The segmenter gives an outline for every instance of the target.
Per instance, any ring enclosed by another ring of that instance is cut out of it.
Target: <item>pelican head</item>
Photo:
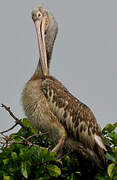
[[[40,57],[41,65],[43,73],[46,76],[48,76],[49,66],[50,58],[51,60],[52,51],[54,43],[58,30],[58,26],[56,21],[54,17],[50,11],[49,12],[48,8],[43,5],[38,6],[36,9],[32,11],[32,18],[34,22],[36,29],[37,34],[38,42]]]

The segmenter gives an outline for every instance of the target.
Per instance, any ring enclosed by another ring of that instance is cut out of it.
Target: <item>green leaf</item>
[[[22,175],[26,178],[28,178],[27,165],[27,163],[26,162],[22,162],[21,165],[21,171]]]
[[[20,135],[17,134],[12,134],[11,133],[10,138],[15,140],[15,142],[18,142],[23,140],[18,136]]]
[[[11,156],[14,161],[18,159],[17,153],[16,152],[12,152],[11,155]]]
[[[102,131],[105,135],[107,132],[111,132],[116,128],[111,124],[107,124]]]
[[[17,170],[14,168],[9,168],[9,170],[10,174],[15,172]]]
[[[37,129],[36,131],[25,117],[22,121],[21,119],[21,121],[24,125],[25,126],[29,128],[30,128],[31,132],[35,134],[39,133],[38,132]]]
[[[113,124],[116,129],[117,127],[117,122],[116,122]]]
[[[39,166],[37,173],[39,175],[40,175],[44,174],[45,168],[44,170],[44,166]]]
[[[44,176],[39,178],[38,180],[49,180],[50,179],[49,175],[45,174],[44,175]]]
[[[111,162],[116,162],[116,160],[115,153],[113,152],[109,152],[111,153],[107,152],[106,155],[107,159],[113,161]]]
[[[50,164],[48,165],[47,166],[48,171],[50,175],[50,176],[59,177],[57,176],[61,175],[61,170],[58,166]]]
[[[3,160],[4,165],[7,165],[9,163],[9,159],[8,158]]]
[[[112,177],[113,173],[113,170],[115,166],[115,163],[111,163],[108,167],[107,171],[109,176]]]
[[[71,175],[71,179],[69,180],[75,180],[75,176],[73,172]]]
[[[10,180],[10,176],[4,176],[4,180]]]
[[[117,143],[117,136],[116,132],[110,132],[112,133],[108,133],[108,136],[113,140],[116,145]]]
[[[103,177],[100,174],[96,175],[96,177],[94,178],[95,180],[107,180],[105,177]],[[108,180],[109,180],[109,179]]]
[[[64,160],[68,168],[70,168],[71,162],[70,157],[69,156],[65,156]]]
[[[45,161],[46,163],[49,159],[49,153],[47,149],[46,148],[42,150],[41,149],[39,156],[39,160],[44,163]]]

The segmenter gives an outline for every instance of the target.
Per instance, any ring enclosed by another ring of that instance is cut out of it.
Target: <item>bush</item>
[[[111,150],[106,153],[106,156],[109,161],[109,164],[106,170],[97,169],[97,167],[95,171],[90,168],[88,162],[82,161],[86,163],[84,163],[82,167],[80,156],[76,153],[66,154],[61,158],[61,160],[57,158],[57,154],[50,151],[50,149],[54,146],[52,142],[48,139],[48,134],[39,133],[35,131],[27,121],[26,119],[20,120],[25,126],[29,128],[29,132],[22,127],[16,134],[12,134],[8,136],[1,135],[1,139],[0,146],[1,144],[0,159],[0,179],[7,180],[22,180],[26,179],[33,180],[41,180],[58,179],[73,180],[82,179],[85,177],[90,180],[92,179],[103,180],[117,180],[117,134],[115,130],[117,126],[117,123],[113,124],[107,124],[103,131],[104,136],[107,143],[111,145]]]

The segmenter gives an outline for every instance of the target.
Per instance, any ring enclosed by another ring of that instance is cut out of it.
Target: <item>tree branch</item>
[[[9,129],[2,132],[0,132],[2,134],[11,130],[16,126],[19,125],[25,129],[25,130],[30,131],[30,129],[28,127],[24,126],[20,119],[17,118],[10,109],[10,107],[5,106],[7,105],[1,104],[1,108],[2,106],[10,115],[15,121],[15,125],[10,128]]]
[[[5,133],[11,130],[17,126],[17,124],[14,125],[10,128],[1,132],[0,133],[1,134]]]

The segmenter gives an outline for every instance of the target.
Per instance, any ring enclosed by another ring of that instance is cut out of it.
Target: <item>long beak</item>
[[[46,51],[45,38],[45,19],[44,16],[42,20],[37,20],[35,21],[36,33],[37,31],[38,44],[40,56],[42,70],[44,75],[47,76],[48,76],[48,72],[47,57]]]

